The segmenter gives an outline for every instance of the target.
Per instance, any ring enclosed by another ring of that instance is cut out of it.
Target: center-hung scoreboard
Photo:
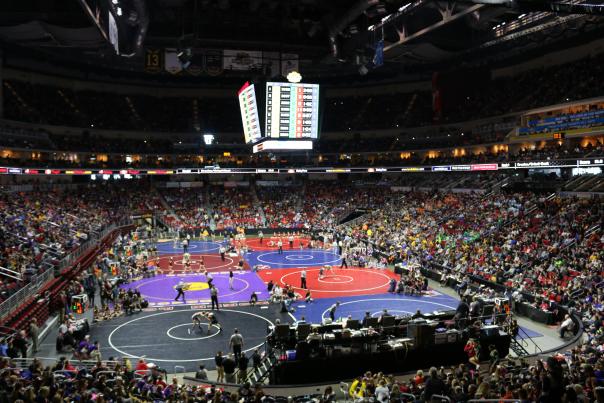
[[[264,97],[264,114],[259,113],[255,85],[247,83],[239,90],[239,100],[244,132],[246,143],[251,144],[254,153],[265,151],[312,150],[314,141],[319,138],[319,85],[306,83],[272,82],[267,82]],[[264,118],[263,127],[259,122],[259,115]],[[261,133],[260,127],[264,128],[264,134]]]

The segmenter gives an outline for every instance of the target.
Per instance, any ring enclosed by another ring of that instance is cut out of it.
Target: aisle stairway
[[[214,211],[212,206],[210,202],[210,197],[209,188],[206,181],[204,188],[203,198],[204,202],[204,206],[203,206],[209,217],[210,217],[209,222],[210,229],[213,231],[216,229],[216,223],[214,219]]]
[[[267,220],[264,212],[262,207],[262,203],[261,203],[256,191],[255,183],[251,182],[250,185],[250,197],[251,195],[253,205],[256,206],[256,209],[261,219],[261,227],[266,227]]]
[[[272,369],[278,362],[278,358],[273,350],[265,355],[260,364],[258,368],[255,371],[252,367],[249,371],[246,381],[253,385],[264,382],[270,375]]]

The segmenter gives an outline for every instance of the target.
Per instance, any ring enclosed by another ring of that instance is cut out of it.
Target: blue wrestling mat
[[[320,249],[304,249],[302,250],[284,250],[281,255],[276,251],[264,251],[250,252],[245,255],[245,259],[250,266],[261,265],[265,265],[274,268],[290,268],[313,267],[317,267],[325,265],[339,266],[341,263],[341,259],[339,255],[332,251],[327,251]]]

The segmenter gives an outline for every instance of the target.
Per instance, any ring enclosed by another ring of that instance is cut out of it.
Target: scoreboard
[[[245,140],[246,144],[258,142],[262,137],[261,126],[258,111],[254,85],[246,82],[238,92],[239,103],[240,105],[240,110],[243,126]]]
[[[266,106],[265,137],[272,139],[318,139],[319,85],[315,84],[275,82],[266,82]]]

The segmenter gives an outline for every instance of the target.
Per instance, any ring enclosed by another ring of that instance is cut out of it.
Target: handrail
[[[520,333],[521,332],[527,337],[522,337],[523,341],[529,340],[533,343],[535,352],[536,355],[538,352],[539,349],[539,353],[542,353],[543,351],[534,341],[526,332],[520,325],[518,328]],[[527,345],[528,347],[528,342]]]
[[[14,279],[18,281],[22,281],[22,278],[20,277],[15,276],[11,274],[6,273],[3,268],[0,268],[0,275],[1,275]]]
[[[31,363],[35,361],[57,363],[60,359],[56,357],[42,357],[22,358],[18,357],[10,360],[15,363],[17,369],[27,368]],[[88,369],[94,367],[100,362],[96,360],[83,360],[71,361],[70,359],[70,363],[77,369]],[[102,366],[110,370],[115,367],[118,362],[114,361],[100,361]]]
[[[452,403],[452,401],[450,397],[442,395],[432,395],[431,398],[432,400],[437,399],[447,402]]]
[[[31,281],[0,304],[0,318],[6,318],[25,301],[35,296],[41,288],[49,282],[54,272],[54,267],[50,264],[47,269],[41,273],[31,276]],[[79,257],[97,247],[100,241],[106,237],[110,233],[118,228],[130,225],[130,221],[126,219],[111,224],[101,231],[99,234],[92,237],[73,251],[59,262],[59,269],[63,269],[69,266],[76,261]]]

